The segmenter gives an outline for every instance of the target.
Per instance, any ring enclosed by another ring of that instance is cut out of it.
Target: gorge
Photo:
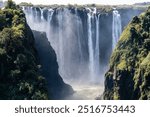
[[[122,7],[118,7],[114,8],[113,6],[108,6],[104,8],[97,6],[47,6],[21,6],[26,16],[27,21],[32,30],[34,30],[46,33],[48,40],[51,44],[55,51],[57,56],[57,60],[59,67],[59,72],[65,82],[69,84],[73,87],[76,92],[74,97],[70,97],[67,99],[95,99],[97,96],[102,94],[104,89],[104,75],[108,67],[109,60],[110,56],[118,41],[121,33],[124,27],[128,24],[132,17],[141,13],[146,8],[134,8],[129,6],[126,8]],[[45,57],[47,55],[41,55]],[[92,92],[96,92],[93,94],[92,96]],[[76,93],[81,92],[78,94]]]
[[[22,3],[17,5],[11,0],[6,1],[8,2],[0,2],[0,99],[17,100],[46,100],[50,99],[54,100],[58,100],[62,99],[67,100],[89,100],[98,99],[112,100],[150,99],[150,79],[149,81],[150,75],[150,32],[149,34],[150,26],[150,7],[148,7],[148,3],[129,5],[99,5],[95,4],[83,5],[37,5],[33,5],[29,3]]]

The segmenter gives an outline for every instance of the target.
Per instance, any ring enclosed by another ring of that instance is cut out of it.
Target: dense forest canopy
[[[116,48],[113,53],[110,60],[110,68],[106,75],[105,87],[104,98],[107,99],[150,99],[150,48],[150,8],[149,6],[148,10],[143,13],[139,16],[135,16],[125,29],[122,34]]]
[[[45,87],[45,78],[40,75],[39,70],[39,64],[37,58],[37,53],[34,47],[34,38],[31,30],[27,24],[26,21],[25,15],[19,6],[16,5],[12,0],[8,0],[7,4],[4,9],[0,9],[0,99],[48,99],[47,91]]]

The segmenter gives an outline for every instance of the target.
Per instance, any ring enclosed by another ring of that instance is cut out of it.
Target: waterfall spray
[[[84,32],[83,26],[83,22],[79,13],[77,8],[73,9],[75,10],[74,14],[67,8],[59,8],[55,9],[49,8],[50,9],[42,8],[28,7],[24,7],[23,9],[26,15],[26,16],[28,23],[33,30],[42,31],[46,32],[48,39],[55,51],[57,56],[57,60],[59,65],[59,72],[60,74],[66,81],[71,82],[77,81],[81,82],[88,78],[87,82],[96,82],[100,81],[99,77],[100,77],[99,73],[100,71],[99,66],[100,68],[100,62],[99,64],[100,59],[99,55],[100,55],[99,45],[100,35],[99,37],[100,29],[100,22],[99,18],[100,16],[101,15],[97,14],[97,8],[87,8],[88,13],[87,14],[87,32]],[[87,41],[85,41],[85,39],[84,35],[86,35],[87,33]],[[87,58],[84,57],[89,57]]]
[[[81,38],[81,33],[82,31],[81,28],[82,30],[81,25],[83,24],[80,23],[81,21],[80,17],[79,19],[77,8],[75,8],[75,14],[77,17],[76,24],[77,30],[76,28],[77,32],[77,38],[79,50],[80,58],[80,62],[82,65],[83,58],[82,51]]]
[[[53,15],[54,11],[53,9],[48,9],[48,13],[47,20],[45,27],[47,28],[46,31],[47,36],[50,41],[50,36],[51,30],[50,32],[51,28],[51,24],[50,26]]]
[[[59,42],[58,51],[58,60],[60,64],[60,68],[59,68],[62,75],[65,76],[65,73],[61,71],[63,71],[64,68],[65,70],[64,65],[64,60],[65,62],[64,57],[64,48],[63,33],[63,9],[62,9],[58,11],[58,17],[57,15],[58,23],[58,36],[59,34],[58,39],[58,44]]]
[[[89,11],[88,15],[87,13],[88,19],[87,18],[88,22],[87,23],[88,27],[88,41],[89,57],[89,66],[90,78],[92,82],[95,82],[97,79],[98,74],[99,76],[100,70],[100,59],[99,54],[100,56],[99,43],[99,32],[100,34],[99,25],[99,19],[100,15],[98,15],[100,14],[96,15],[97,13],[97,9],[95,8],[93,9],[87,8]],[[95,22],[96,27],[93,27],[92,24],[93,26]],[[93,30],[95,30],[95,33],[93,33]]]
[[[116,9],[114,9],[113,14],[113,18],[112,31],[112,40],[113,38],[112,45],[112,51],[114,49],[118,41],[122,31],[121,21],[121,17],[119,13]]]
[[[94,52],[93,45],[92,30],[92,20],[94,16],[94,15],[91,10],[91,9],[88,10],[91,11],[87,14],[88,18],[88,23],[87,21],[88,25],[87,23],[88,27],[88,42],[89,56],[89,64],[90,76],[91,78],[89,79],[93,80],[94,74]]]
[[[54,10],[52,9],[48,9],[48,15],[47,19],[48,23],[52,23],[51,22],[53,16]]]
[[[99,41],[100,35],[99,37],[100,29],[99,27],[100,23],[99,21],[100,15],[99,13],[98,16],[96,18],[96,40],[95,53],[95,70],[97,75],[99,75],[100,69],[100,50],[99,43],[100,45]]]
[[[43,22],[44,18],[43,13],[44,13],[44,9],[40,8],[41,14],[41,19]]]

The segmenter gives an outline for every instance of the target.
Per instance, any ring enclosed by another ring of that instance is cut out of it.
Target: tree
[[[16,9],[16,5],[12,0],[8,0],[5,8],[14,9]]]

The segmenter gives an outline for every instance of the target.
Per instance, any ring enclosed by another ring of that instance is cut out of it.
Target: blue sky
[[[30,2],[34,4],[93,4],[91,3],[100,4],[114,5],[123,4],[133,4],[139,2],[147,2],[149,1],[150,3],[150,0],[13,0],[17,3],[24,2]],[[2,1],[7,1],[5,0],[4,0]]]

